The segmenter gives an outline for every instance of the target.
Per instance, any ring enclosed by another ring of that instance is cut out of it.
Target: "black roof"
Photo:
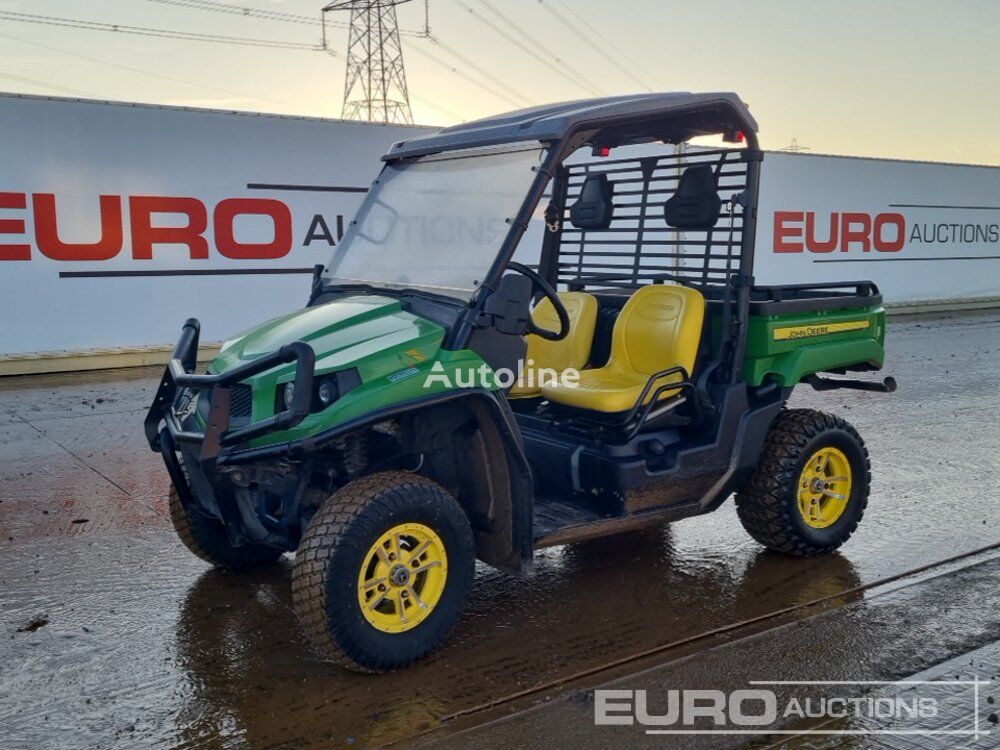
[[[736,93],[728,92],[697,93],[676,92],[627,95],[573,101],[528,108],[446,128],[434,134],[396,143],[383,158],[388,160],[449,150],[527,141],[556,141],[577,130],[643,122],[643,128],[622,142],[641,142],[655,139],[678,143],[698,135],[718,133],[730,128],[751,135],[757,132],[757,124],[745,104]]]

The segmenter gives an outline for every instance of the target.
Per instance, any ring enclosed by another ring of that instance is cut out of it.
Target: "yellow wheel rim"
[[[442,539],[430,528],[420,523],[404,523],[391,528],[379,537],[366,554],[358,577],[358,599],[362,613],[367,621],[378,630],[389,633],[401,633],[416,627],[432,613],[443,593],[447,577],[447,557]]]
[[[850,464],[845,454],[839,449],[832,447],[824,447],[815,452],[807,461],[800,476],[798,487],[798,506],[803,519],[808,526],[819,529],[829,527],[840,519],[849,503],[852,486],[852,473]]]

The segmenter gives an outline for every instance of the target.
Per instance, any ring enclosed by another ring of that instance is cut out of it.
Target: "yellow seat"
[[[509,391],[508,398],[526,398],[540,395],[542,379],[548,374],[541,370],[561,372],[569,368],[580,370],[588,363],[596,325],[599,304],[594,296],[581,292],[561,292],[559,298],[568,313],[570,325],[568,336],[559,341],[551,341],[535,335],[526,336],[527,347],[524,368],[519,381]],[[560,327],[559,319],[553,304],[544,297],[532,311],[532,318],[536,325],[549,330],[558,331]]]
[[[705,315],[705,299],[697,290],[677,285],[651,285],[639,289],[625,304],[614,325],[611,353],[608,363],[603,367],[581,372],[578,386],[555,382],[543,384],[542,393],[549,401],[568,406],[608,413],[624,412],[634,407],[646,383],[654,373],[676,366],[683,367],[690,375],[695,363]],[[663,378],[656,386],[681,381],[680,374]],[[659,398],[668,398],[677,393],[679,388],[663,392]],[[646,395],[645,403],[652,397],[655,387]]]

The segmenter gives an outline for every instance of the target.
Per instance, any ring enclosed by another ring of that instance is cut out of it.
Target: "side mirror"
[[[508,274],[501,279],[497,289],[488,297],[484,305],[484,313],[492,317],[494,327],[499,333],[519,336],[527,333],[533,289],[532,280],[520,274]]]
[[[322,293],[323,285],[323,281],[322,277],[326,267],[322,264],[315,264],[313,267],[311,290],[307,306],[312,304]]]

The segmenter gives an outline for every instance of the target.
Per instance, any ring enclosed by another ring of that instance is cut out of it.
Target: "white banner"
[[[764,157],[754,273],[759,284],[854,280],[874,280],[889,303],[1000,297],[1000,168],[768,152]]]
[[[0,119],[5,125],[0,145],[0,355],[170,345],[187,317],[202,319],[204,341],[221,341],[240,330],[306,303],[311,266],[327,261],[392,142],[427,131],[416,128],[163,107],[0,95]],[[768,153],[764,159],[755,273],[761,284],[872,279],[879,284],[888,303],[1000,297],[1000,169],[994,168],[778,153]],[[541,209],[517,256],[524,261],[536,258],[541,235]]]
[[[306,303],[312,265],[326,262],[379,167],[379,158],[394,142],[426,131],[419,129],[324,120],[0,95],[0,119],[4,124],[0,148],[0,277],[0,355],[173,344],[186,317],[202,319],[204,341],[220,341],[242,329]]]

